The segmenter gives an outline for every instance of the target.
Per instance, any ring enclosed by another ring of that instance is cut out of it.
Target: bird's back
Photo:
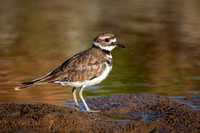
[[[82,82],[86,80],[90,80],[95,78],[101,75],[105,69],[106,68],[106,64],[112,65],[112,60],[107,57],[109,56],[105,56],[105,54],[109,54],[104,52],[98,48],[94,47],[91,48],[78,54],[77,54],[72,57],[66,61],[61,65],[57,68],[48,74],[43,77],[40,78],[32,81],[23,83],[24,84],[28,85],[29,84],[36,84],[53,83],[58,81],[65,82],[63,81],[74,82]]]

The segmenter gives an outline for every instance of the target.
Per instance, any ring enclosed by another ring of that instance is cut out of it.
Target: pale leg
[[[74,99],[75,102],[78,107],[78,104],[76,96],[76,89],[77,88],[73,87],[72,91]]]
[[[94,111],[90,110],[85,101],[83,97],[82,92],[85,87],[84,84],[81,88],[80,93],[79,91],[79,95],[84,104],[86,108],[87,112],[99,112],[99,109],[98,111]]]
[[[83,97],[82,92],[85,87],[84,84],[81,88],[80,93],[79,91],[79,95],[85,106],[87,111],[90,112],[91,111],[87,105]]]

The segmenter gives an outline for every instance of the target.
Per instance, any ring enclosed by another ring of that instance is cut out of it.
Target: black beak
[[[125,48],[125,46],[121,44],[117,43],[116,42],[116,46],[120,47]]]

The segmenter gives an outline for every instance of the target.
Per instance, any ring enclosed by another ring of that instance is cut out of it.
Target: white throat
[[[103,50],[111,51],[117,46],[102,46],[98,44],[100,43],[94,42],[93,41],[93,45],[94,45],[102,49]]]

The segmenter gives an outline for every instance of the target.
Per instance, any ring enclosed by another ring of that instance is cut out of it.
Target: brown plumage
[[[106,55],[104,54],[108,55],[108,53],[106,53],[100,49],[96,47],[92,47],[92,48],[75,55],[66,61],[56,69],[50,73],[43,77],[29,82],[25,82],[21,84],[36,84],[51,83],[55,81],[64,81],[75,82],[79,81],[81,82],[86,80],[90,80],[101,75],[106,66],[106,63],[110,62],[111,63]]]

